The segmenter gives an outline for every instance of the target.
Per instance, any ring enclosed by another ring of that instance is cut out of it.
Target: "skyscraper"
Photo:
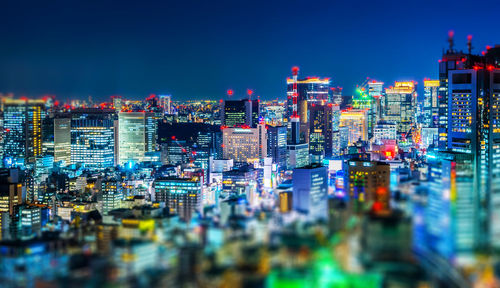
[[[460,52],[453,49],[453,34],[450,34],[450,47],[439,61],[439,77],[440,85],[438,94],[439,112],[438,128],[439,138],[439,143],[438,144],[440,149],[446,149],[448,138],[447,134],[448,132],[448,87],[448,75],[449,71],[466,68],[467,67],[472,68],[471,50],[470,37],[469,40],[469,53],[468,55],[460,51]]]
[[[87,109],[76,109],[72,111],[71,128],[71,164],[75,164],[80,163],[84,164],[86,168],[93,169],[102,169],[114,166],[115,162],[116,136],[116,129],[117,123],[115,111],[111,109],[85,108]]]
[[[417,95],[415,82],[411,81],[404,82],[396,81],[394,85],[386,89],[385,104],[385,109],[384,120],[395,122],[398,126],[397,130],[398,134],[407,134],[416,122],[416,101]]]
[[[315,165],[293,169],[293,209],[301,213],[305,213],[310,220],[327,219],[327,200],[328,188],[327,184],[328,176],[326,167],[317,165]]]
[[[164,114],[172,114],[172,106],[171,95],[159,95],[159,105],[162,109]]]
[[[334,104],[333,103],[332,120],[332,155],[330,156],[340,156],[341,146],[340,123],[340,117],[341,113],[340,109],[340,105]]]
[[[480,67],[478,62],[472,69],[449,70],[448,89],[448,115],[447,148],[454,152],[459,152],[473,155],[476,163],[474,174],[479,203],[483,204],[480,211],[480,245],[491,245],[495,247],[500,247],[500,227],[495,219],[500,219],[500,179],[496,175],[500,174],[500,163],[497,159],[500,152],[500,71],[493,61],[488,61],[494,52],[500,52],[500,47],[495,51],[489,51]]]
[[[376,141],[380,141],[384,139],[398,140],[397,139],[397,126],[395,123],[386,121],[379,121],[375,127],[374,132],[373,140]]]
[[[267,128],[268,138],[267,136],[268,141],[267,145],[268,151],[268,156],[273,159],[273,163],[277,164],[282,168],[286,167],[287,151],[287,126],[268,126]]]
[[[437,128],[439,124],[439,104],[438,102],[439,98],[438,96],[440,83],[439,80],[430,80],[426,79],[424,82],[424,96],[423,115],[423,119],[422,123],[424,127],[431,128]]]
[[[196,144],[197,146],[197,151],[201,149],[208,151],[209,156],[213,157],[216,159],[222,158],[222,131],[199,131],[197,134]]]
[[[247,126],[255,128],[259,124],[260,110],[259,100],[241,99],[243,100],[223,100],[221,107],[221,122],[223,126],[231,127],[240,126]]]
[[[480,233],[479,208],[477,191],[474,187],[474,156],[470,154],[451,152],[439,152],[427,154],[427,162],[429,166],[428,178],[429,184],[425,222],[429,236],[428,244],[446,258],[453,259],[458,253],[463,252],[469,253],[478,247]]]
[[[54,162],[62,162],[64,166],[71,164],[71,120],[70,115],[57,115],[54,119]]]
[[[342,87],[331,87],[330,89],[331,99],[329,102],[333,103],[333,104],[341,106],[343,103],[342,93],[343,89]]]
[[[121,166],[130,161],[139,163],[143,161],[145,153],[155,151],[156,139],[156,121],[153,116],[153,113],[147,112],[119,112],[118,131],[118,162]]]
[[[383,112],[385,108],[385,97],[383,87],[383,82],[373,80],[368,82],[368,95],[371,101],[369,115],[368,119],[369,135],[370,140],[373,136],[374,130],[377,124],[383,117]]]
[[[366,141],[368,140],[367,114],[367,110],[345,110],[341,112],[340,119],[340,127],[346,127],[348,132],[348,144],[349,146],[353,144],[359,140]]]
[[[296,99],[297,114],[300,123],[299,134],[299,141],[305,142],[309,142],[308,135],[309,124],[308,121],[308,106],[307,102],[310,100],[329,101],[330,79],[328,78],[312,77],[307,77],[303,79],[296,79],[297,75],[295,74],[293,78],[287,78],[287,100],[286,104],[288,121],[290,122],[293,115],[294,99],[293,94],[297,92]],[[288,135],[291,140],[293,135]],[[298,73],[298,67],[297,69],[294,73]]]
[[[324,157],[331,157],[333,153],[333,104],[329,103],[328,104],[324,101],[309,101],[308,109],[309,135],[309,150],[315,163],[320,163]]]
[[[223,159],[233,159],[237,162],[246,162],[250,160],[261,159],[267,156],[267,134],[265,126],[266,125],[260,124],[255,128],[227,128],[223,129]]]
[[[3,106],[3,115],[5,139],[4,140],[4,156],[18,159],[29,163],[33,163],[36,157],[42,154],[42,123],[44,112],[44,104],[43,100],[18,99],[5,98],[2,102]]]
[[[302,79],[298,79],[297,84],[297,88],[299,109],[298,113],[300,117],[305,111],[300,109],[300,105],[303,101],[312,100],[320,100],[329,101],[330,78],[311,77],[307,77]],[[287,103],[288,111],[288,116],[292,115],[292,104],[293,82],[293,78],[287,78],[287,91],[288,99]]]

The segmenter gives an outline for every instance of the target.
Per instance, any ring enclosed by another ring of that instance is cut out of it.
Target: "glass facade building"
[[[44,100],[14,99],[5,98],[3,102],[4,147],[3,152],[5,157],[11,157],[29,163],[33,163],[36,157],[42,154],[42,121],[45,114],[44,109]]]
[[[114,166],[115,162],[116,117],[114,110],[106,110],[94,108],[76,110],[72,112],[71,127],[71,164],[83,164],[90,169],[103,169]]]
[[[120,166],[130,161],[137,163],[143,162],[145,153],[154,151],[156,143],[156,122],[153,113],[143,112],[121,112],[118,117],[119,119],[118,128],[118,162]]]
[[[405,134],[409,132],[411,128],[416,122],[416,99],[417,101],[416,83],[412,81],[404,82],[396,81],[393,87],[386,88],[385,94],[385,107],[384,120],[394,122],[398,124],[397,131],[398,134]]]

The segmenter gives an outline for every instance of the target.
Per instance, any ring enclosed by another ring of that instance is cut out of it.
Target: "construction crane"
[[[185,154],[189,157],[189,163],[193,163],[194,161],[194,157],[193,159],[192,155],[196,155],[196,151],[192,151],[190,154],[188,151],[185,147],[180,144],[176,137],[177,136],[172,136],[171,138],[180,149],[181,147],[181,152]]]

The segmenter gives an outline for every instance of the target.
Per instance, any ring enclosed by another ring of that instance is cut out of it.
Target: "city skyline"
[[[344,95],[352,95],[354,88],[368,76],[389,83],[398,80],[415,80],[421,83],[424,78],[436,79],[438,72],[435,67],[443,49],[448,49],[447,34],[449,30],[455,30],[455,49],[466,50],[467,35],[473,35],[473,53],[480,54],[491,41],[500,37],[500,33],[486,25],[494,16],[494,9],[477,10],[481,7],[463,8],[463,2],[420,2],[416,4],[374,3],[362,1],[364,5],[339,4],[323,2],[307,5],[277,1],[266,5],[254,2],[235,5],[230,2],[215,6],[201,2],[194,3],[195,9],[183,3],[145,3],[140,5],[125,1],[117,10],[111,3],[92,4],[86,3],[68,4],[56,1],[42,7],[33,3],[33,9],[24,9],[15,3],[3,3],[7,15],[2,21],[2,34],[7,45],[0,46],[0,92],[31,97],[54,94],[60,99],[86,99],[89,95],[98,101],[108,100],[113,94],[132,99],[140,99],[149,94],[173,94],[178,100],[199,99],[221,99],[228,89],[233,89],[236,97],[244,97],[246,89],[253,89],[263,99],[282,99],[286,94],[281,81],[288,76],[290,67],[301,66],[301,76],[331,77],[332,85],[344,87]],[[464,23],[460,20],[467,13],[481,13],[482,18]],[[424,85],[419,85],[420,95]]]
[[[253,1],[95,1],[67,2],[56,0],[45,2],[0,3],[0,103],[0,287],[110,287],[331,288],[500,287],[500,43],[500,32],[495,26],[499,3],[454,1],[376,2],[363,0],[347,2]]]

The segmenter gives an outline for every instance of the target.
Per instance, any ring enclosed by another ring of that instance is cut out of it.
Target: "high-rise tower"
[[[34,163],[36,157],[42,155],[42,123],[44,112],[44,100],[18,99],[13,99],[7,98],[2,100],[3,108],[5,137],[4,142],[4,156],[24,160],[28,163]]]

